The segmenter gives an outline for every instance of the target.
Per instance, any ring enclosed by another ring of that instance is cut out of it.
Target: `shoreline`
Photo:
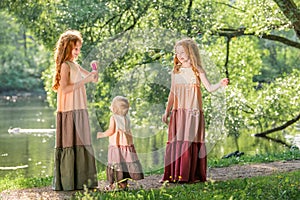
[[[25,97],[29,97],[42,96],[46,98],[47,94],[44,90],[38,90],[36,91],[10,91],[0,92],[0,97],[11,96]]]

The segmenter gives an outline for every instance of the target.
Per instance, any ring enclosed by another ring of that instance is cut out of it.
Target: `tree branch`
[[[300,43],[277,35],[267,34],[263,34],[259,36],[258,36],[254,33],[245,33],[246,28],[241,28],[239,29],[220,29],[212,33],[213,35],[217,35],[226,37],[229,38],[227,37],[233,38],[231,37],[248,36],[255,36],[261,38],[270,40],[280,42],[284,44],[295,48],[300,49]]]
[[[288,121],[284,124],[280,126],[266,131],[259,133],[258,133],[253,136],[260,137],[264,137],[268,134],[278,131],[282,130],[293,124],[299,120],[300,118],[300,114],[294,118],[293,119]]]
[[[266,34],[264,34],[263,33],[262,38],[274,41],[280,42],[286,45],[296,48],[300,49],[300,43],[293,41],[277,35],[273,35],[269,34],[270,35]]]
[[[242,12],[245,12],[245,10],[243,10],[234,6],[231,4],[220,2],[216,2],[214,3],[219,4],[227,6],[234,9],[238,10]]]
[[[230,80],[229,77],[228,66],[229,58],[229,54],[230,50],[229,52],[230,44],[231,37],[227,37],[226,52],[227,50],[226,54],[226,58],[225,65],[224,64],[225,69],[226,79],[227,77],[229,81]]]
[[[193,2],[193,0],[189,0],[189,3],[187,11],[187,20],[191,20],[192,19],[191,15],[191,11]],[[192,27],[188,26],[187,35],[190,35],[191,33],[191,28]]]

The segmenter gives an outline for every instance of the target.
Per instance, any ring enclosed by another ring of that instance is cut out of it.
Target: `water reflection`
[[[273,138],[269,136],[264,136],[260,137],[260,138],[275,142],[283,145],[290,148],[293,146],[290,144],[289,144],[283,140],[277,138]]]

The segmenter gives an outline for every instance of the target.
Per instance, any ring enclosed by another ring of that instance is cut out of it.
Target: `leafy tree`
[[[0,92],[19,91],[37,91],[41,92],[43,87],[43,83],[40,79],[41,73],[46,67],[45,63],[47,63],[46,55],[43,50],[38,43],[34,40],[25,27],[20,26],[13,17],[2,11],[0,14],[0,33],[1,37],[0,44],[0,77],[1,81]]]
[[[206,0],[191,0],[187,1],[177,0],[138,1],[132,0],[110,1],[106,0],[96,1],[91,0],[77,1],[73,0],[53,1],[12,1],[3,0],[0,7],[12,14],[43,43],[51,51],[60,34],[68,28],[81,30],[85,41],[80,62],[87,67],[90,60],[96,57],[104,67],[97,88],[88,88],[93,90],[92,97],[95,101],[99,111],[98,115],[101,126],[105,126],[106,121],[109,110],[105,107],[109,102],[115,88],[119,88],[122,93],[128,95],[132,101],[133,111],[142,111],[135,114],[136,119],[144,119],[135,123],[148,124],[158,119],[159,112],[150,112],[151,103],[157,105],[163,104],[167,98],[169,76],[164,76],[172,69],[172,46],[176,40],[183,36],[193,37],[199,44],[201,48],[207,51],[217,67],[216,71],[221,74],[230,78],[231,84],[226,91],[227,112],[226,125],[228,132],[237,136],[242,129],[259,126],[261,131],[275,126],[298,115],[299,102],[292,103],[288,101],[292,94],[299,95],[299,90],[294,87],[284,89],[286,96],[281,94],[281,85],[279,81],[287,81],[292,83],[299,70],[299,20],[299,1],[267,0],[220,0],[216,1]],[[53,67],[53,63],[44,73],[47,91],[51,94],[50,86]],[[212,117],[208,111],[212,110],[211,100],[212,96],[204,91],[204,97],[207,101],[206,108],[207,124]],[[277,99],[275,105],[281,108],[268,106],[267,96],[262,94],[272,94],[272,98]],[[149,71],[149,63],[161,66],[163,73],[159,73],[155,70]],[[158,78],[162,79],[166,84],[155,84]],[[124,88],[119,85],[123,82],[133,87]],[[149,48],[142,48],[139,41]],[[165,37],[170,38],[169,42],[163,41]],[[152,46],[146,42],[153,40]],[[140,48],[129,47],[134,44]],[[138,73],[134,72],[138,67]],[[130,77],[131,82],[126,79]]]

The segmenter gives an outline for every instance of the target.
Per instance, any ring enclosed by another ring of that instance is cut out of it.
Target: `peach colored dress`
[[[91,142],[89,119],[87,108],[87,100],[85,86],[80,87],[68,93],[63,93],[59,88],[57,92],[57,103],[56,136],[55,157],[55,161],[53,183],[52,190],[74,190],[83,189],[83,185],[93,188],[97,186],[97,177],[94,153]],[[82,75],[80,71],[79,65],[67,61],[67,63],[70,68],[69,82],[75,84],[81,80],[82,80]]]
[[[165,166],[162,181],[178,182],[189,182],[189,183],[201,181],[202,182],[206,181],[206,172],[207,162],[205,142],[205,136],[204,117],[202,107],[202,98],[200,88],[200,84],[191,68],[181,68],[179,72],[180,73],[172,74],[172,82],[171,91],[174,96],[174,101],[168,129],[168,138],[165,155]]]
[[[133,142],[132,134],[130,128],[130,120],[128,116],[123,116],[114,114],[113,117],[115,121],[116,126],[115,130],[116,130],[114,134],[109,137],[108,158],[108,162],[106,171],[107,173],[107,179],[110,184],[128,178],[135,180],[139,180],[144,178],[144,173],[143,175],[142,167],[138,158]]]

